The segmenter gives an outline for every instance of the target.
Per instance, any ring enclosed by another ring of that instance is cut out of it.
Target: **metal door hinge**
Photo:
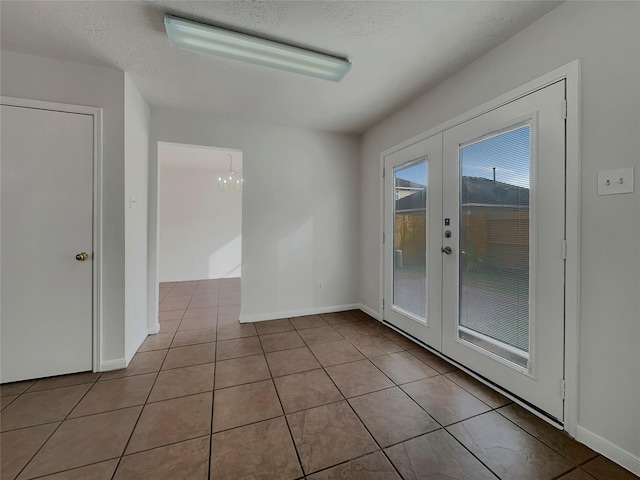
[[[567,243],[566,239],[563,239],[562,242],[561,251],[562,259],[565,260],[567,259]]]
[[[383,170],[383,178],[385,178],[386,174],[386,167],[384,167]]]
[[[383,233],[383,237],[382,241],[383,239],[383,245],[385,243],[385,239],[386,239],[385,233]]]
[[[560,395],[563,400],[565,399],[566,383],[564,379],[563,378],[560,382]]]
[[[562,111],[563,119],[567,120],[567,109],[568,111],[567,100],[565,99],[563,100]]]

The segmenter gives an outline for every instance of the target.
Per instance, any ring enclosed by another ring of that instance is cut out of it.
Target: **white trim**
[[[154,335],[160,332],[160,325],[158,320],[156,319],[154,324],[148,327],[147,330],[147,334],[150,335]]]
[[[245,315],[241,314],[239,318],[240,323],[250,323],[277,319],[298,317],[302,316],[345,311],[350,310],[356,310],[361,308],[361,304],[343,304],[345,305],[330,306],[280,312],[263,314]]]
[[[380,215],[379,238],[379,311],[383,312],[384,284],[384,247],[382,240],[384,229],[384,180],[382,175],[385,157],[454,127],[561,80],[566,79],[567,118],[566,123],[566,199],[565,231],[567,246],[565,297],[565,379],[564,430],[572,437],[577,437],[578,419],[578,356],[580,284],[580,206],[581,120],[580,116],[581,80],[581,60],[577,59],[454,118],[385,150],[380,155],[379,211]],[[377,318],[385,318],[383,314]]]
[[[565,430],[573,437],[577,437],[578,415],[579,320],[580,316],[580,226],[581,208],[580,204],[581,166],[581,69],[580,59],[566,65],[566,92],[567,108],[566,131],[566,164],[565,237],[566,241],[565,284],[565,399],[564,422]]]
[[[365,305],[364,304],[360,304],[356,307],[358,308],[365,313],[379,321],[382,321],[382,315]]]
[[[606,457],[630,471],[636,475],[640,476],[640,457],[630,452],[623,449],[615,444],[595,433],[581,426],[577,426],[577,432],[576,439]]]
[[[125,358],[119,358],[121,359],[107,360],[100,364],[100,369],[99,371],[103,372],[115,370],[123,369],[127,367],[127,362]]]
[[[92,274],[93,278],[93,324],[92,328],[93,342],[92,364],[94,372],[102,371],[102,351],[101,347],[102,317],[102,202],[102,169],[103,145],[102,141],[103,123],[103,108],[96,107],[68,104],[2,96],[0,101],[3,105],[89,115],[93,117],[93,244]]]

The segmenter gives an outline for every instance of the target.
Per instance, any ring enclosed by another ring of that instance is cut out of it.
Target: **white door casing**
[[[94,263],[97,242],[95,238],[94,209],[99,210],[99,198],[93,184],[99,177],[94,174],[94,164],[98,164],[99,109],[2,98],[2,241],[1,245],[2,351],[0,381],[5,382],[92,370],[94,363],[94,344],[99,338],[93,333],[97,307],[92,300],[99,278]],[[88,261],[76,261],[76,253],[87,252]]]

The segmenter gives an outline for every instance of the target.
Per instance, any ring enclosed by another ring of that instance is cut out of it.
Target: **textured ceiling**
[[[342,132],[361,133],[379,121],[554,8],[560,1],[243,1],[47,1],[41,2],[0,1],[2,49],[65,60],[119,68],[127,72],[152,108],[162,106],[211,111],[218,115],[240,119]],[[342,82],[335,83],[222,58],[192,53],[170,47],[163,25],[164,13],[212,24],[350,58],[354,66]]]

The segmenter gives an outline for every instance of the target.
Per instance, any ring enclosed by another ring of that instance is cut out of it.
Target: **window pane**
[[[424,319],[426,304],[426,278],[427,266],[426,262],[427,240],[426,232],[427,212],[427,164],[424,160],[411,165],[394,169],[394,236],[393,240],[394,250],[394,281],[393,304],[398,307]]]
[[[529,345],[529,207],[531,153],[530,148],[530,124],[462,147],[459,152],[461,177],[460,182],[460,310],[459,327],[460,337],[524,366],[528,357]]]

